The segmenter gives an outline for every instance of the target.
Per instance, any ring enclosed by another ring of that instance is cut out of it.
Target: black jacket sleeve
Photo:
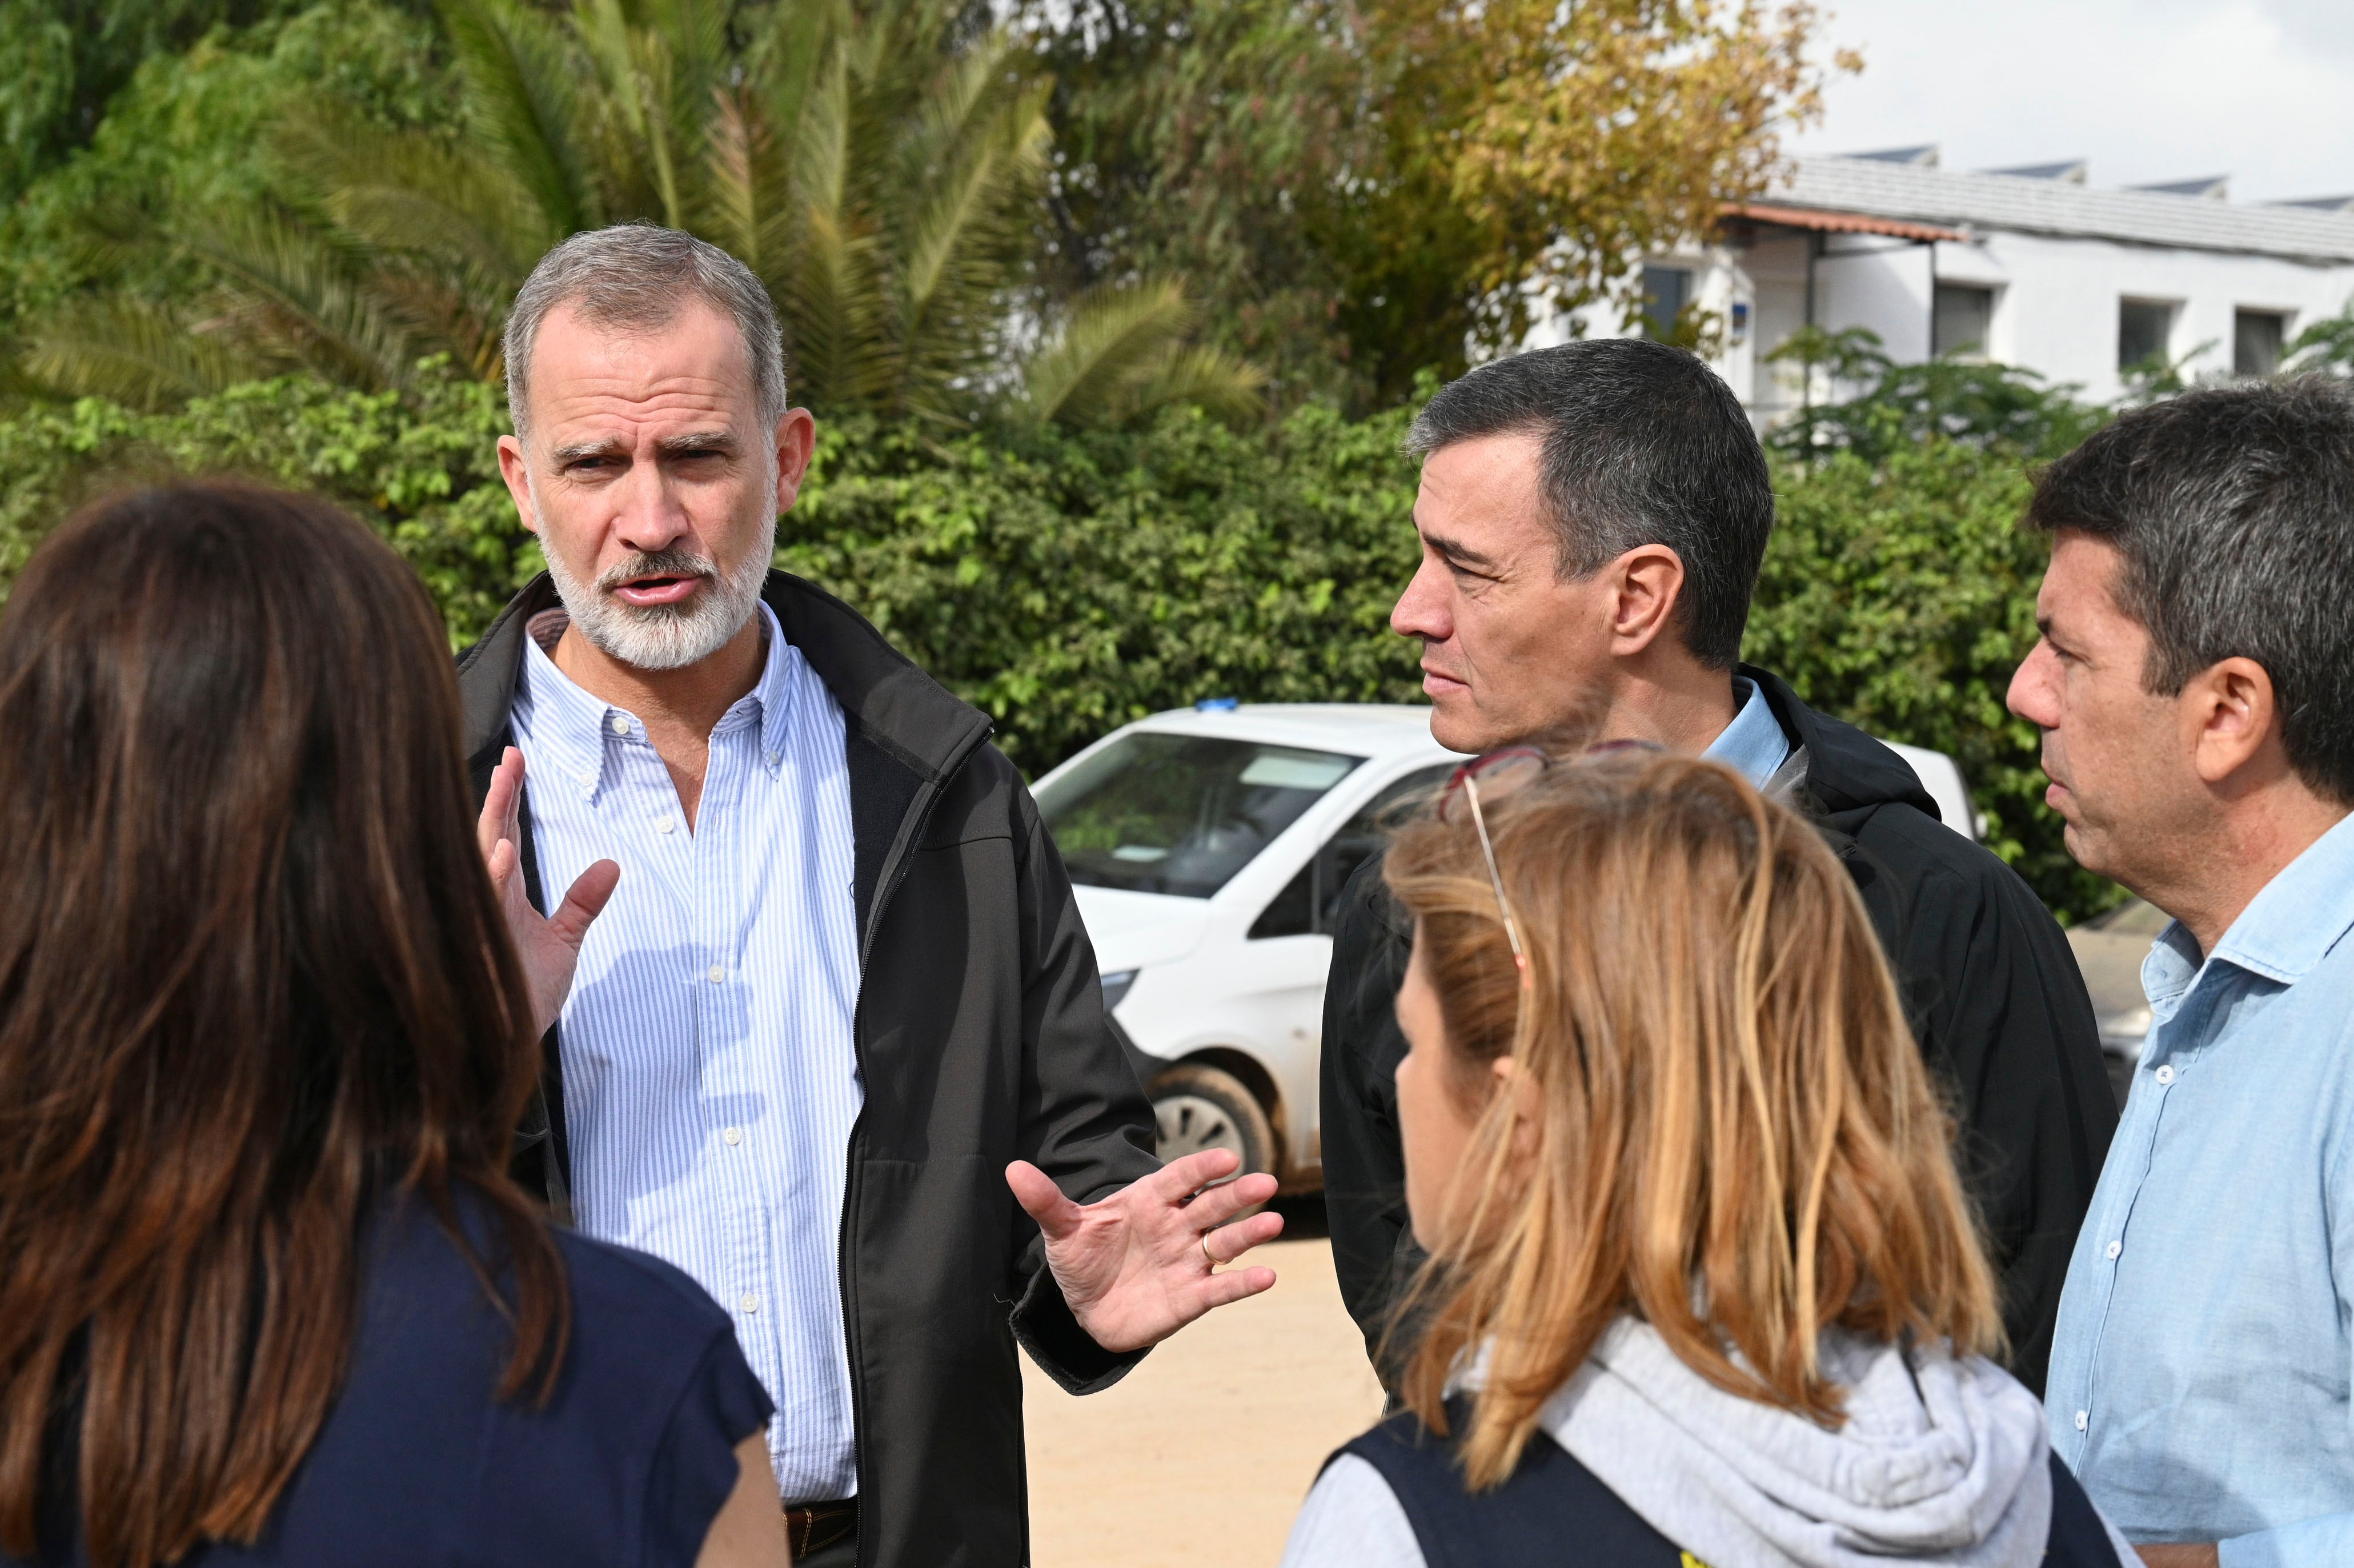
[[[2057,922],[2009,866],[1916,811],[1897,807],[1878,811],[1860,833],[1861,862],[1850,851],[1849,862],[1894,966],[1925,1061],[1940,1079],[1959,1123],[1956,1163],[1988,1232],[2015,1375],[2041,1397],[2067,1263],[2116,1125],[2116,1111],[2099,1052],[2096,1021],[2074,958]]]
[[[1368,1355],[1391,1382],[1378,1354],[1390,1308],[1423,1256],[1411,1237],[1393,1074],[1408,1049],[1394,1014],[1394,1001],[1411,956],[1411,933],[1382,882],[1383,854],[1366,859],[1343,890],[1325,995],[1320,1066],[1320,1117],[1325,1195],[1335,1266],[1344,1304],[1364,1336]]]
[[[1076,1202],[1093,1202],[1159,1170],[1150,1105],[1108,1022],[1095,959],[1063,863],[1025,789],[1017,796],[1019,902],[1024,967],[1021,1033],[1025,1046],[1019,1138],[1021,1157],[1040,1167]],[[1143,1358],[1144,1351],[1117,1353],[1104,1350],[1078,1325],[1046,1265],[1043,1237],[1017,1205],[1014,1220],[1027,1233],[1016,1256],[1012,1330],[1033,1361],[1068,1392],[1086,1394],[1111,1385]],[[1002,1171],[981,1171],[975,1179],[1003,1181]]]

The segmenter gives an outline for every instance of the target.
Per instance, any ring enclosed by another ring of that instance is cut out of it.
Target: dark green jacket
[[[791,575],[772,571],[762,597],[845,712],[862,978],[854,1036],[865,1099],[852,1133],[841,1237],[843,1298],[855,1425],[862,1567],[951,1563],[1011,1568],[1028,1560],[1018,1342],[1067,1391],[1085,1393],[1110,1385],[1141,1357],[1106,1352],[1077,1326],[1045,1266],[1038,1231],[1012,1198],[1002,1171],[1015,1158],[1036,1162],[1076,1201],[1095,1200],[1157,1169],[1150,1109],[1107,1026],[1095,960],[1062,863],[1016,768],[989,742],[989,721],[924,674],[844,604]],[[525,589],[459,664],[478,799],[512,734],[509,716],[530,618],[558,602],[545,575]],[[549,1033],[541,1100],[525,1127],[517,1173],[568,1213],[562,1056]],[[526,810],[522,859],[533,901],[545,908]]]

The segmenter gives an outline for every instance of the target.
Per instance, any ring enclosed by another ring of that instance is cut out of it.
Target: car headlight
[[[1107,1013],[1116,1009],[1132,986],[1140,971],[1135,969],[1102,975],[1101,981],[1104,1006]]]

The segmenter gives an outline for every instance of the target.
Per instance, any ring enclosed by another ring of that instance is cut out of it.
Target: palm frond
[[[1264,390],[1269,379],[1266,370],[1249,361],[1212,345],[1190,345],[1145,366],[1121,386],[1115,408],[1118,417],[1106,423],[1130,424],[1163,408],[1193,406],[1227,422],[1241,424],[1261,415],[1265,409]],[[1066,411],[1063,422],[1076,422],[1081,410],[1075,406]]]
[[[606,204],[593,176],[578,86],[579,67],[560,29],[548,19],[515,0],[439,0],[437,6],[464,82],[464,105],[472,128],[557,233],[567,234],[607,222]]]
[[[347,233],[381,251],[425,256],[517,286],[540,257],[567,233],[532,201],[529,192],[504,169],[465,143],[453,144],[421,132],[386,132],[330,101],[320,101],[275,128],[270,149],[287,189],[323,211]]]
[[[184,249],[224,275],[239,302],[226,327],[257,347],[300,360],[343,385],[375,387],[402,384],[423,350],[385,299],[369,288],[365,260],[281,209],[265,207],[206,216],[181,228],[175,237]]]
[[[1196,324],[1199,314],[1174,280],[1157,280],[1131,287],[1092,291],[1074,302],[1056,337],[1034,354],[1026,368],[1025,379],[1031,408],[1046,419],[1070,419],[1084,410],[1110,408],[1123,386],[1143,366],[1169,354]]]
[[[37,319],[24,336],[16,363],[16,372],[36,389],[58,397],[99,397],[153,412],[287,367],[217,337],[195,331],[171,311],[145,301],[114,297],[75,302]]]

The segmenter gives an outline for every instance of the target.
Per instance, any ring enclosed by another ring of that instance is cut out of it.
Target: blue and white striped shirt
[[[670,777],[637,716],[591,695],[559,672],[547,655],[566,623],[560,610],[535,619],[513,709],[514,736],[526,759],[531,827],[546,897],[555,898],[595,859],[611,857],[622,867],[617,893],[588,935],[560,1032],[573,1202],[581,1232],[653,1253],[688,1272],[733,1316],[744,1352],[777,1404],[769,1444],[784,1501],[843,1499],[856,1492],[854,1436],[838,1266],[850,1132],[863,1103],[852,1029],[860,980],[855,927],[853,832],[842,708],[762,604],[767,650],[760,681],[715,726],[695,826],[689,832]]]

